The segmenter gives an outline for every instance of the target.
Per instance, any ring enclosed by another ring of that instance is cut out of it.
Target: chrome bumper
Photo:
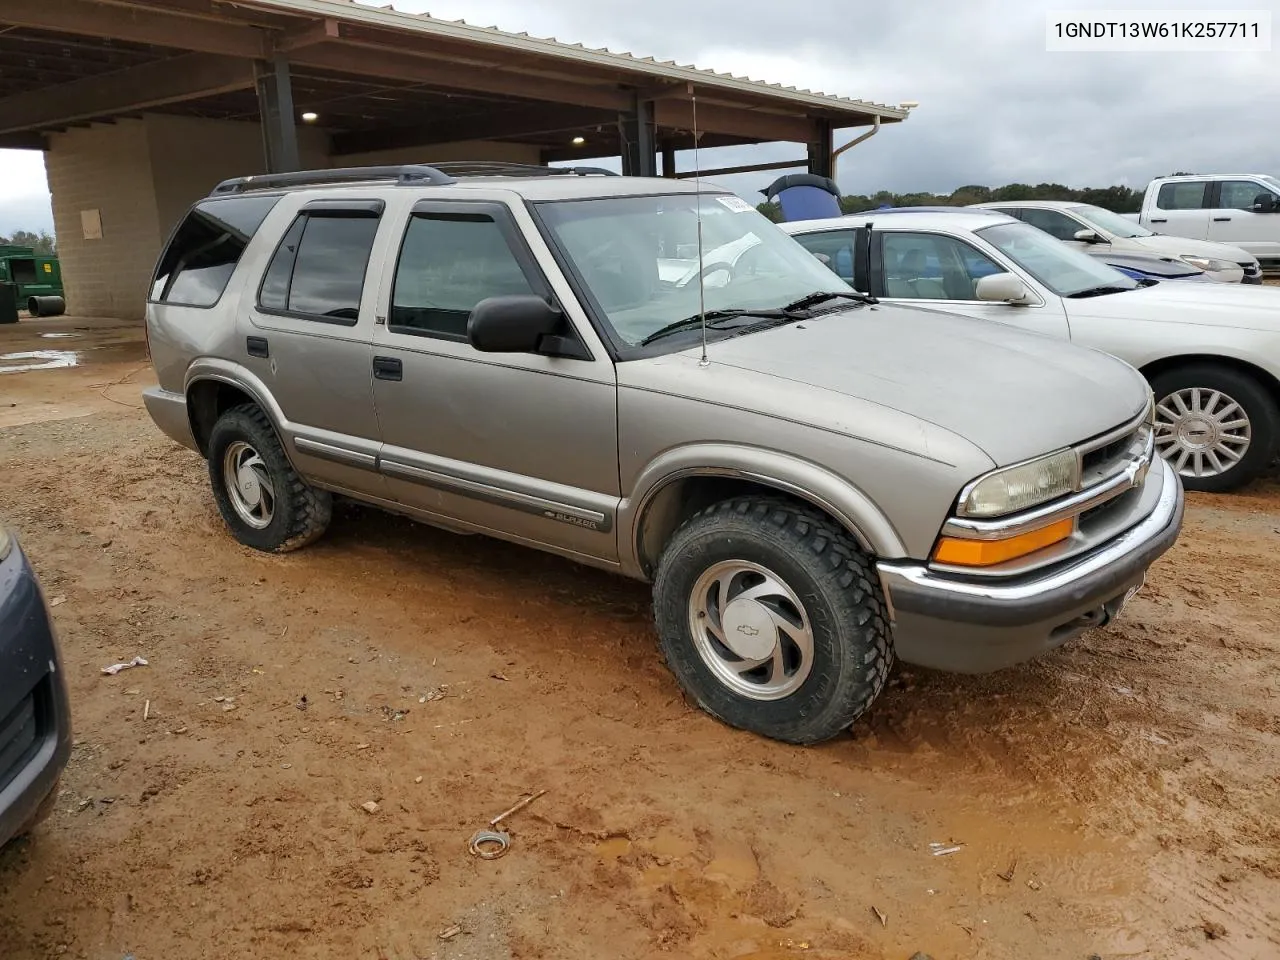
[[[965,579],[914,563],[880,562],[878,569],[891,614],[897,655],[905,662],[962,673],[983,673],[1019,663],[1055,648],[1085,630],[1108,623],[1142,582],[1150,565],[1176,542],[1183,519],[1183,489],[1177,474],[1158,458],[1151,468],[1152,478],[1159,470],[1160,493],[1154,508],[1143,520],[1095,550],[1053,567],[1007,581]]]

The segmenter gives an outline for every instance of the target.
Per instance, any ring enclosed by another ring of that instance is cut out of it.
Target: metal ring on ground
[[[469,843],[469,852],[474,855],[487,860],[497,859],[506,853],[510,845],[510,835],[504,832],[482,831],[477,832],[471,839]]]

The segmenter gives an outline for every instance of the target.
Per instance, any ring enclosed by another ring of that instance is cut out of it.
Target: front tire
[[[1151,384],[1156,400],[1156,449],[1179,474],[1186,490],[1222,492],[1234,490],[1255,479],[1268,466],[1275,455],[1280,417],[1275,400],[1257,379],[1229,367],[1202,362],[1168,370],[1152,378]]]
[[[257,405],[245,404],[227,411],[218,419],[209,436],[208,467],[214,497],[223,519],[237,540],[245,545],[266,552],[289,552],[313,542],[325,532],[332,516],[332,496],[327,492],[310,487],[291,466],[270,420]]]
[[[864,714],[883,688],[894,659],[882,594],[869,559],[843,529],[823,515],[781,498],[749,496],[718,503],[694,515],[677,530],[664,550],[654,582],[655,620],[666,661],[683,689],[701,708],[729,725],[789,743],[812,744],[838,735]]]

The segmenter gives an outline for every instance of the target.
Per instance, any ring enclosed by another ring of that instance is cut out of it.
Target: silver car
[[[228,181],[197,204],[176,230],[157,267],[148,307],[149,344],[159,383],[145,402],[160,429],[206,458],[214,496],[228,527],[244,545],[275,552],[303,546],[325,531],[334,496],[345,496],[455,531],[488,534],[652,583],[658,636],[669,667],[691,697],[724,722],[792,743],[818,742],[848,728],[878,696],[896,656],[914,664],[974,673],[1028,660],[1115,616],[1179,532],[1184,498],[1178,476],[1153,454],[1153,396],[1137,371],[1111,356],[998,325],[881,303],[859,294],[736,195],[672,180],[620,178],[586,170],[439,165],[290,174]],[[684,262],[702,246],[736,254],[705,260],[690,282]]]

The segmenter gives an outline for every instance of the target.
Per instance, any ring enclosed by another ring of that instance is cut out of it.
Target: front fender
[[[883,559],[907,557],[907,549],[893,524],[867,495],[850,482],[813,462],[767,449],[720,443],[692,443],[667,450],[647,464],[638,477],[629,496],[621,502],[618,517],[620,559],[624,570],[632,576],[646,577],[640,539],[647,510],[661,491],[670,484],[692,476],[714,476],[751,481],[806,500],[833,517],[873,556]]]

